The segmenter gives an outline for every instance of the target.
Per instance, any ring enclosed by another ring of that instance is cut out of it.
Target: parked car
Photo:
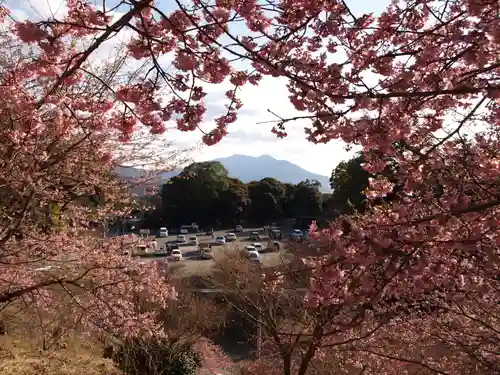
[[[167,255],[168,257],[169,253],[168,248],[166,247],[164,248],[160,248],[152,254],[155,255],[153,256],[159,257]]]
[[[166,227],[161,227],[159,231],[159,236],[162,237],[168,237],[168,231]]]
[[[292,240],[299,241],[303,239],[303,232],[299,229],[294,229],[293,231],[289,233],[289,238]]]
[[[212,259],[213,257],[213,252],[211,248],[209,247],[205,247],[201,249],[200,250],[200,255],[202,259]]]
[[[247,253],[247,257],[248,257],[250,261],[254,262],[260,265],[261,263],[261,261],[260,256],[258,252],[254,250],[255,251],[248,251]]]
[[[171,256],[174,260],[179,261],[183,260],[183,257],[181,251],[178,249],[174,250],[173,249]]]
[[[176,244],[170,244],[166,243],[165,246],[165,248],[162,248],[155,252],[154,255],[159,256],[169,256],[171,255],[173,250],[178,249],[179,249],[179,246]]]
[[[228,233],[226,236],[226,241],[228,242],[232,242],[237,240],[237,238],[235,234],[233,233]]]
[[[173,250],[179,249],[179,245],[176,243],[170,243],[166,244],[166,250],[169,256],[171,254]]]
[[[252,245],[247,245],[245,248],[246,251],[248,252],[257,251],[255,247]]]
[[[235,232],[243,232],[243,230],[244,230],[242,225],[236,225],[235,228]]]
[[[198,237],[196,236],[190,236],[188,241],[189,245],[197,245],[199,244]]]
[[[282,234],[280,230],[275,229],[270,231],[270,238],[274,240],[281,240],[282,238]]]
[[[193,233],[198,233],[200,232],[199,227],[196,223],[192,223],[191,225],[182,225],[180,228],[180,233],[184,234]]]
[[[260,236],[259,232],[255,231],[254,231],[252,232],[251,232],[249,237],[250,239],[250,240],[254,241],[258,241],[260,240]]]
[[[219,236],[215,238],[215,243],[220,245],[224,245],[226,242],[226,238],[222,236]]]
[[[179,234],[177,237],[177,242],[180,243],[185,243],[186,241],[186,236],[182,234]]]
[[[261,252],[263,251],[263,247],[261,243],[253,243],[250,245],[254,247],[256,251]]]

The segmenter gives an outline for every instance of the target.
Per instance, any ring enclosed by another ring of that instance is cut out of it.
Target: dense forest
[[[144,213],[147,225],[152,228],[163,226],[174,227],[195,222],[202,226],[221,227],[228,227],[236,224],[261,225],[286,218],[305,217],[326,220],[344,214],[363,211],[366,201],[363,192],[368,187],[370,175],[362,169],[363,157],[360,153],[350,160],[340,163],[331,173],[330,184],[333,190],[333,194],[324,194],[320,192],[320,183],[315,180],[306,180],[296,184],[285,183],[270,177],[246,183],[229,176],[227,171],[221,163],[215,161],[195,163],[188,166],[179,174],[162,185],[158,195],[148,198],[153,209]]]

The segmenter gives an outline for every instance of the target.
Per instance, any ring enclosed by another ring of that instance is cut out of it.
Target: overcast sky
[[[304,123],[294,122],[288,129],[289,135],[284,139],[277,139],[270,131],[272,124],[262,123],[275,119],[267,110],[272,111],[283,117],[292,116],[296,112],[288,100],[288,93],[283,80],[272,78],[264,78],[258,86],[246,86],[239,92],[238,97],[242,99],[244,105],[237,122],[228,126],[229,135],[217,145],[198,149],[193,155],[195,160],[206,160],[238,154],[257,156],[266,154],[279,159],[287,160],[309,171],[324,175],[329,175],[334,167],[341,161],[349,158],[352,152],[346,152],[343,143],[339,141],[332,141],[328,144],[316,145],[310,143],[305,139],[304,130]],[[6,0],[11,9],[15,9],[14,17],[18,19],[47,17],[54,13],[62,14],[65,8],[63,0]],[[207,118],[207,123],[201,127],[207,130],[213,128],[209,120],[211,112],[216,116],[221,116],[223,109],[223,95],[229,86],[218,85],[210,88],[207,104],[209,111]],[[174,130],[163,135],[172,141],[190,146],[198,144],[202,136],[201,132],[194,132],[184,133]],[[385,0],[374,0],[367,6],[364,0],[347,0],[348,5],[357,13],[361,13],[371,11],[380,12],[389,1]],[[163,8],[170,8],[171,1],[166,0],[159,0]],[[112,54],[112,47],[99,52]]]

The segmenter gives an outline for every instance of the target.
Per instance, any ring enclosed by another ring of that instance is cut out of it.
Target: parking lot
[[[223,245],[214,245],[214,238],[220,236],[224,236],[230,231],[218,231],[214,232],[214,237],[205,235],[205,233],[201,233],[197,235],[199,243],[213,243],[212,248],[214,259],[201,259],[197,245],[179,244],[179,248],[184,258],[182,261],[174,261],[168,257],[170,264],[179,264],[173,273],[180,276],[190,276],[201,275],[209,273],[217,260],[233,252],[242,250],[253,242],[258,242],[262,244],[263,248],[267,247],[269,239],[267,235],[261,232],[259,241],[249,240],[250,232],[261,230],[263,228],[250,228],[236,234],[237,238],[236,242],[230,242]],[[260,255],[261,262],[264,267],[270,267],[277,266],[287,261],[283,251],[275,252],[268,252],[264,251]],[[178,234],[160,238],[156,238],[159,248],[164,249],[166,243],[176,243]],[[164,261],[164,257],[145,258],[141,257],[139,261]],[[284,247],[284,243],[280,242],[280,247],[282,251]],[[195,234],[185,234],[186,239]]]

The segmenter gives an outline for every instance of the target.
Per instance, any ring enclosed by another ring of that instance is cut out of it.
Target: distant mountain
[[[218,161],[227,169],[230,176],[241,180],[245,183],[267,177],[271,177],[283,182],[296,184],[307,179],[311,180],[316,179],[322,184],[321,192],[330,192],[329,177],[312,173],[292,163],[285,160],[279,160],[267,155],[256,157],[244,155],[232,155],[232,156],[214,160]],[[119,176],[124,179],[141,177],[146,174],[140,169],[130,167],[119,167],[115,170]],[[162,180],[167,180],[179,174],[183,169],[177,169],[170,172],[161,173],[158,177]]]
[[[244,155],[233,155],[229,157],[217,159],[227,169],[230,176],[237,178],[245,182],[256,180],[260,180],[266,177],[272,177],[283,182],[296,184],[307,179],[312,180],[318,180],[322,186],[321,191],[326,192],[331,191],[329,181],[329,177],[310,172],[286,160],[278,160],[268,155],[256,157]]]

